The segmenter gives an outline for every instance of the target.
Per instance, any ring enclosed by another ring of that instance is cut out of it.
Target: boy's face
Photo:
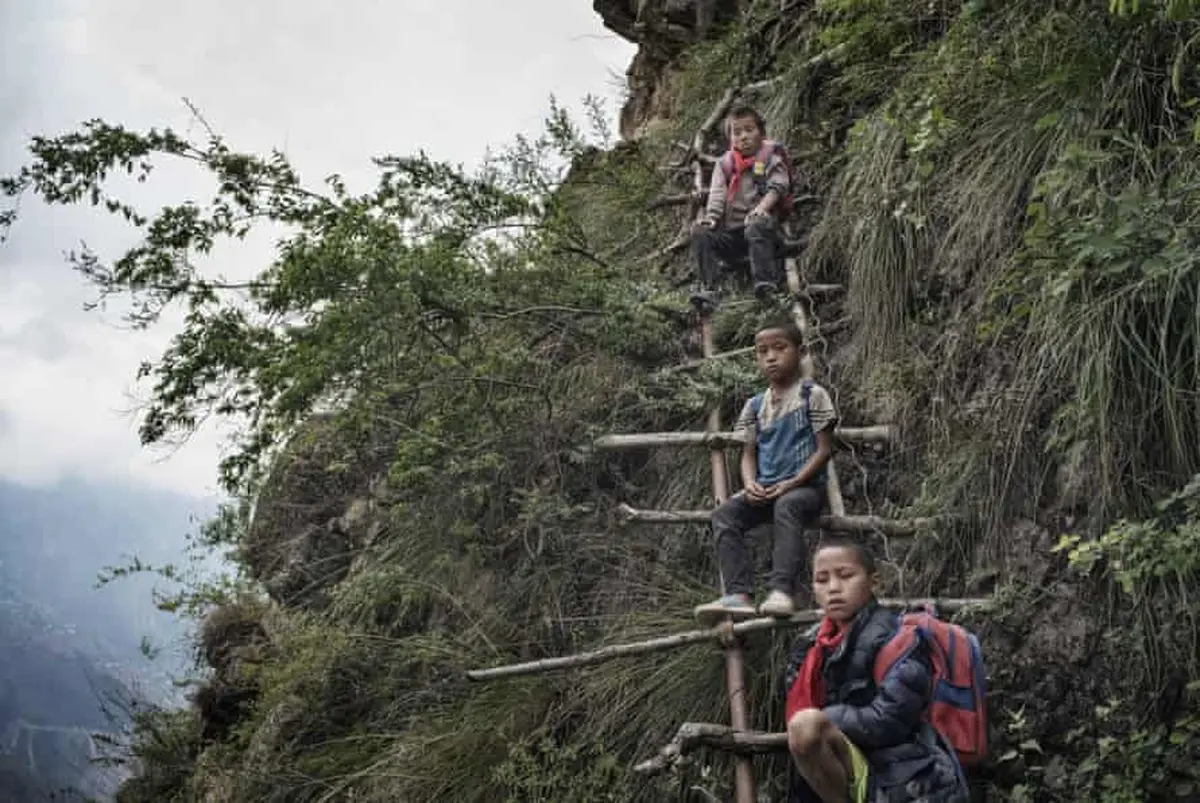
[[[814,555],[813,592],[818,604],[831,619],[843,624],[851,620],[874,593],[875,577],[868,574],[856,550],[841,546],[823,548]]]
[[[730,136],[733,147],[743,155],[748,156],[755,154],[762,145],[763,136],[754,117],[750,116],[743,116],[730,119]]]
[[[764,329],[755,335],[755,359],[760,369],[771,382],[791,380],[798,373],[801,355],[801,348],[790,339],[784,331],[779,329]]]

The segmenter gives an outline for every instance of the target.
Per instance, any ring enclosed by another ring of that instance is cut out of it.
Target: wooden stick
[[[699,194],[693,192],[662,196],[651,201],[646,205],[646,211],[653,211],[660,208],[685,205],[694,202],[703,200],[707,193]]]
[[[732,727],[740,731],[749,730],[750,718],[746,696],[746,687],[743,652],[740,643],[731,638],[726,641],[724,652],[726,675],[726,687],[728,693]],[[756,795],[752,761],[745,757],[740,757],[735,764],[735,786],[737,803],[754,803]],[[713,495],[719,504],[729,499],[729,485],[724,451],[717,446],[710,451]],[[714,352],[714,346],[711,316],[705,315],[701,321],[701,343],[703,356],[711,356]],[[711,437],[721,432],[720,408],[714,405],[708,412],[705,436]],[[723,576],[720,581],[723,590],[725,580]]]
[[[708,358],[699,358],[686,361],[677,365],[660,369],[662,373],[696,370],[710,361],[752,356],[754,349],[753,345],[715,354]],[[846,315],[834,321],[819,325],[818,330],[821,335],[830,335],[852,327],[852,320]]]
[[[818,526],[822,529],[837,532],[861,534],[877,533],[891,537],[907,537],[950,520],[939,518],[888,519],[876,516],[856,515],[829,515],[820,516]],[[652,524],[675,524],[708,523],[712,514],[712,510],[650,510],[636,509],[624,503],[617,507],[617,515],[622,521]]]
[[[788,258],[785,263],[788,286],[794,299],[793,308],[793,316],[797,325],[807,341],[814,335],[819,336],[819,332],[815,332],[800,296],[801,290],[800,274],[795,258]],[[837,517],[845,517],[845,506],[840,487],[840,483],[836,467],[831,458],[825,465],[826,479],[826,493],[831,514]],[[810,351],[806,351],[802,367],[803,377],[812,380],[815,376],[815,365]]]
[[[663,652],[712,640],[722,641],[733,635],[741,635],[801,625],[810,625],[820,620],[825,613],[820,609],[810,609],[795,613],[789,618],[762,617],[742,621],[731,625],[725,624],[709,629],[691,630],[638,642],[611,645],[574,655],[554,657],[496,667],[467,671],[467,678],[480,681],[536,674],[562,669],[585,667],[620,658]],[[992,601],[987,598],[935,598],[901,599],[885,598],[878,601],[887,608],[902,610],[917,609],[932,604],[942,613],[952,614],[969,607],[988,606]],[[734,728],[745,731],[749,728]]]
[[[675,432],[613,434],[601,436],[593,442],[594,448],[606,450],[618,450],[657,447],[669,448],[676,447],[701,446],[712,448],[726,448],[743,445],[743,435],[736,431],[710,432],[681,431]],[[834,430],[834,437],[850,443],[891,442],[897,440],[898,430],[892,425],[873,425],[865,427],[839,427]]]
[[[798,291],[801,296],[811,297],[837,295],[845,292],[845,288],[842,284],[815,283],[811,283],[806,285]]]
[[[708,116],[696,132],[693,138],[691,150],[693,154],[699,155],[704,153],[705,140],[709,134],[718,128],[727,112],[739,95],[739,90],[734,86],[725,91]]]
[[[652,758],[635,765],[634,771],[643,774],[658,774],[675,766],[682,757],[702,747],[743,755],[767,754],[787,750],[787,732],[771,733],[755,731],[738,731],[723,724],[686,722],[681,725],[672,740]]]
[[[694,364],[698,365],[708,361],[721,360],[752,355],[755,349],[753,345],[724,352],[716,353],[710,356],[691,361],[683,364],[685,366]]]

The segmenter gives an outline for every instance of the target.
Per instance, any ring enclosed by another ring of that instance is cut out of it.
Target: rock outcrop
[[[670,76],[679,58],[687,48],[707,38],[714,28],[736,19],[741,10],[741,0],[594,0],[593,7],[608,28],[630,42],[638,45],[638,50],[627,70],[628,98],[620,114],[620,134],[627,139],[637,139],[657,119],[667,116],[670,103]]]

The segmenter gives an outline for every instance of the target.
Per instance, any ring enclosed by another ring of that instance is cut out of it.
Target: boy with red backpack
[[[986,753],[985,678],[978,643],[968,631],[927,614],[898,615],[881,606],[873,593],[878,579],[874,558],[861,543],[846,537],[826,537],[813,555],[813,592],[825,614],[819,625],[799,642],[790,659],[785,679],[788,744],[795,763],[787,803],[967,803],[970,793],[962,767],[982,761]]]
[[[737,106],[729,114],[725,123],[731,146],[714,167],[704,216],[692,234],[692,251],[698,267],[700,287],[691,299],[701,309],[715,307],[721,262],[734,263],[748,256],[756,296],[762,299],[779,290],[784,279],[778,257],[781,242],[780,223],[790,215],[794,195],[792,162],[782,144],[766,138],[765,120],[750,106]]]

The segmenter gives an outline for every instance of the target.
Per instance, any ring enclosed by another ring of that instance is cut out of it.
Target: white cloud
[[[426,149],[437,157],[473,164],[486,150],[539,127],[551,92],[572,107],[586,92],[613,98],[612,72],[623,72],[633,48],[609,35],[584,0],[513,0],[509,2],[356,0],[337,7],[308,0],[217,0],[171,3],[154,0],[0,0],[0,174],[18,166],[29,135],[64,131],[93,116],[135,127],[154,125],[196,130],[180,98],[188,97],[235,146],[260,151],[281,147],[313,184],[334,171],[356,182],[371,179],[370,156]],[[83,312],[91,291],[67,267],[61,254],[82,240],[110,257],[130,239],[118,222],[82,209],[43,209],[27,200],[11,242],[0,248],[0,474],[25,483],[51,483],[65,475],[140,482],[198,494],[213,489],[219,434],[207,430],[165,462],[140,447],[129,411],[137,364],[160,354],[170,331],[130,332],[115,328],[116,315]],[[203,188],[186,170],[158,171],[144,197],[159,202],[185,197]],[[270,256],[268,239],[222,254],[222,273],[240,276],[258,270]]]

